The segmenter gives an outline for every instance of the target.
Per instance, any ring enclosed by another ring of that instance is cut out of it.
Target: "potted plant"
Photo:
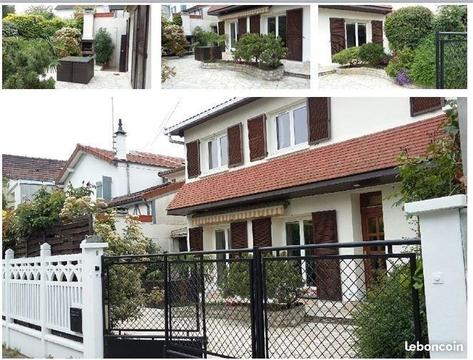
[[[205,62],[213,61],[222,59],[222,52],[224,51],[225,43],[226,38],[225,35],[220,35],[212,31],[203,31],[200,27],[196,27],[193,32],[194,41],[195,41],[193,45],[194,49],[195,60]]]

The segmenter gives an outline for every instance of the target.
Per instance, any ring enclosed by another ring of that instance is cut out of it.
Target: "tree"
[[[3,5],[2,8],[2,19],[6,17],[7,15],[11,14],[15,14],[15,6],[13,5]]]
[[[57,31],[54,36],[53,40],[55,47],[57,56],[60,58],[68,56],[79,56],[82,54],[80,45],[81,41],[81,32],[77,29],[69,27],[65,27]]]
[[[175,55],[180,56],[184,55],[186,51],[187,43],[182,27],[181,27],[163,19],[161,27],[162,33],[162,55]]]
[[[182,18],[180,14],[174,14],[172,20],[173,24],[177,25],[178,26],[182,26]]]
[[[96,60],[98,64],[103,64],[103,65],[107,64],[110,60],[112,56],[114,48],[111,36],[105,28],[100,28],[96,34],[95,43]]]
[[[52,6],[40,5],[30,5],[25,11],[26,14],[31,15],[37,15],[41,16],[46,19],[49,20],[53,19],[55,17]]]

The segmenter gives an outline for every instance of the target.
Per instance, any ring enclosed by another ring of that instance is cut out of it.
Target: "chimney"
[[[114,135],[115,135],[115,153],[116,158],[122,160],[126,160],[127,151],[126,144],[126,132],[123,130],[122,121],[123,120],[119,119],[118,128]]]
[[[93,40],[94,38],[94,18],[95,10],[91,9],[84,9],[83,18],[83,33],[82,40]]]

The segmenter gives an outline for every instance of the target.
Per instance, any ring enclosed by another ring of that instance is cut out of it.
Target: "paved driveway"
[[[383,89],[395,89],[404,90],[409,88],[402,87],[387,79],[385,79],[371,75],[357,74],[330,74],[319,77],[319,88],[324,89],[342,89],[346,90],[363,89],[370,89],[374,90]]]
[[[99,66],[95,66],[94,71],[94,76],[88,84],[73,83],[71,82],[56,81],[55,88],[58,89],[131,89],[131,86],[129,73],[125,73],[116,71],[101,71]],[[53,71],[48,73],[46,77],[56,79],[56,71]]]
[[[291,76],[284,76],[282,80],[278,81],[274,81],[260,80],[245,74],[229,70],[213,69],[202,69],[199,62],[194,60],[193,56],[186,56],[181,58],[167,60],[169,66],[174,68],[176,75],[162,84],[162,88],[167,89],[262,89],[302,89],[310,87],[310,80]]]

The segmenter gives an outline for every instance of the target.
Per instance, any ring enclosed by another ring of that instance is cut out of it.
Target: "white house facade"
[[[369,5],[320,5],[318,9],[317,36],[317,54],[319,64],[328,65],[332,63],[332,56],[342,50],[349,47],[358,46],[372,42],[382,44],[387,53],[389,50],[388,42],[384,32],[384,22],[387,16],[392,10],[391,6]]]
[[[184,137],[187,149],[186,182],[168,208],[168,214],[187,216],[189,231],[189,246],[191,250],[210,250],[227,248],[245,248],[255,246],[279,246],[317,243],[365,241],[416,237],[416,228],[407,221],[401,206],[394,205],[397,200],[396,193],[397,158],[402,148],[406,148],[411,155],[423,154],[433,134],[446,119],[441,98],[244,98],[230,101],[168,129],[170,135]],[[350,298],[363,290],[363,284],[354,284],[352,288],[342,289],[343,297]],[[346,285],[343,270],[329,277]],[[353,253],[354,249],[340,249],[340,253]]]
[[[272,33],[278,36],[282,39],[284,44],[288,49],[286,60],[305,62],[310,62],[310,6],[306,5],[234,5],[214,5],[209,10],[209,14],[218,16],[218,30],[220,34],[225,34],[227,37],[226,50],[229,55],[231,51],[240,37],[247,33],[254,33],[267,34]]]
[[[218,17],[207,14],[210,6],[199,5],[195,5],[180,12],[181,17],[182,21],[182,27],[186,38],[192,42],[192,34],[194,30],[198,27],[205,31],[211,31],[216,32],[218,31],[217,27]]]

